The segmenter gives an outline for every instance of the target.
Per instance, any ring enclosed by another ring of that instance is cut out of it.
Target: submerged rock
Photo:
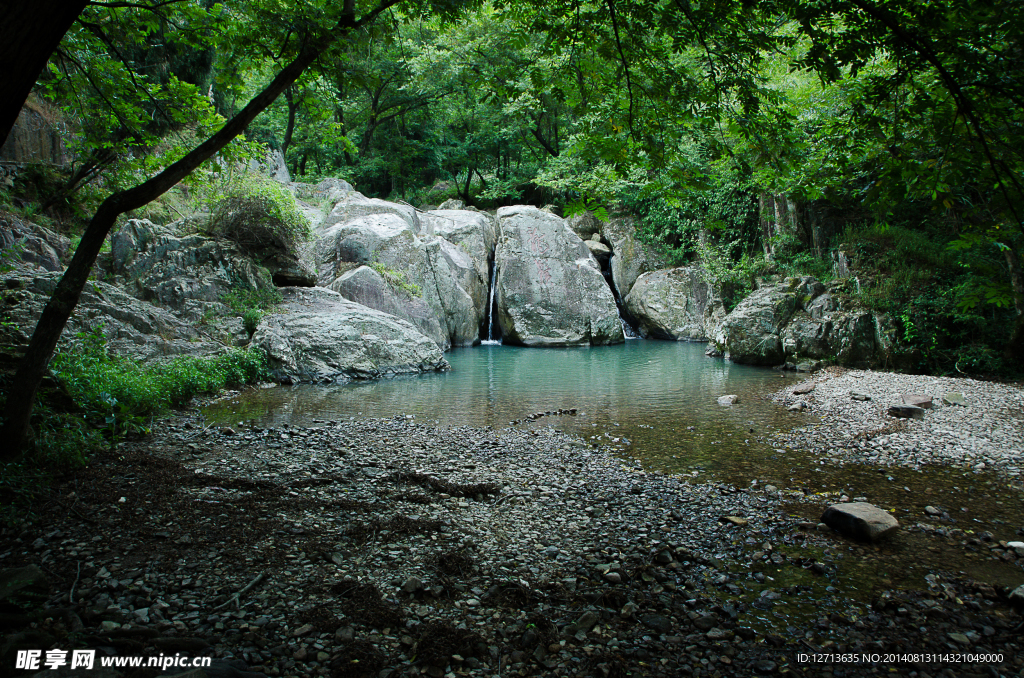
[[[825,510],[821,517],[821,521],[845,536],[865,541],[876,541],[887,536],[899,528],[899,523],[891,514],[869,503],[863,502],[836,503]]]
[[[560,217],[531,206],[515,206],[498,209],[501,237],[496,252],[495,263],[497,267],[496,292],[498,318],[505,342],[529,346],[570,346],[621,343],[624,337],[614,297],[589,249]]]

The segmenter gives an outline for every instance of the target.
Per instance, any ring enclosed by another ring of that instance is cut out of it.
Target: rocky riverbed
[[[36,566],[19,578],[31,584],[6,596],[25,610],[7,617],[4,670],[16,648],[96,648],[98,653],[212,655],[216,661],[203,673],[213,676],[634,676],[865,675],[894,672],[912,676],[1017,675],[1024,663],[1020,650],[1020,614],[1010,599],[1011,589],[936,570],[924,590],[885,590],[867,597],[841,575],[841,564],[865,548],[791,514],[792,496],[646,472],[637,465],[540,422],[503,430],[437,427],[408,417],[358,421],[324,421],[307,428],[210,428],[191,415],[164,422],[145,440],[128,443],[55,486],[33,523],[6,529],[0,537],[0,568]],[[152,676],[156,669],[134,669],[106,675]]]

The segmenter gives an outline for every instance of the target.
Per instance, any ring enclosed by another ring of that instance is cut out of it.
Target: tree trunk
[[[290,86],[285,89],[284,93],[286,100],[288,112],[287,123],[284,138],[281,145],[281,149],[282,157],[285,157],[292,140],[295,125],[296,115],[298,108],[298,104],[295,100],[293,94],[293,86]]]
[[[1017,248],[1012,245],[1003,250],[1008,265],[1016,313],[1015,323],[1009,339],[1004,349],[1004,357],[1010,361],[1020,363],[1024,360],[1024,270],[1021,265],[1021,258]]]
[[[46,62],[59,44],[61,39],[87,4],[84,0],[34,0],[30,2],[22,1],[0,3],[0,15],[4,16],[0,24],[0,90],[3,94],[0,98],[0,147],[4,144],[25,102]]]
[[[0,432],[0,439],[7,440],[0,457],[0,462],[14,461],[27,446],[30,434],[30,420],[37,392],[59,338],[80,297],[104,240],[119,215],[143,206],[161,195],[183,179],[237,136],[290,85],[325,49],[344,35],[374,20],[379,14],[401,0],[385,0],[360,20],[355,19],[354,0],[346,0],[342,16],[333,30],[309,41],[296,58],[281,70],[268,86],[256,96],[218,131],[182,158],[148,180],[129,189],[112,194],[103,201],[87,226],[72,260],[44,309],[8,392],[3,428]]]

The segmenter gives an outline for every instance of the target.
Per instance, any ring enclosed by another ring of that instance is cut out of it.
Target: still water
[[[769,394],[795,381],[769,369],[740,365],[704,356],[704,344],[637,340],[615,346],[563,349],[530,349],[493,345],[454,350],[445,355],[453,367],[451,372],[335,386],[298,386],[266,390],[215,403],[206,410],[207,418],[224,423],[244,421],[264,425],[309,425],[318,420],[414,415],[418,421],[502,429],[533,414],[575,409],[577,414],[543,416],[528,425],[551,426],[618,448],[644,459],[657,459],[663,470],[678,470],[696,465],[725,468],[738,462],[735,455],[744,455],[760,435],[808,422],[808,415],[793,415],[769,401]],[[740,396],[737,406],[720,406],[716,398],[729,393]]]

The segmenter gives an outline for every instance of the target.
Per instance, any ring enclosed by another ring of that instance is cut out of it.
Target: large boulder
[[[440,237],[464,250],[471,258],[486,282],[489,278],[490,261],[493,257],[498,235],[497,221],[485,213],[467,210],[439,210],[420,213],[419,218],[426,234]]]
[[[816,359],[832,358],[841,364],[852,364],[870,361],[876,352],[876,326],[874,313],[861,309],[846,311],[828,292],[816,298],[803,309],[796,311],[788,324],[780,335],[784,353],[788,356]]]
[[[695,341],[706,341],[713,335],[725,316],[724,308],[712,285],[704,279],[703,272],[699,267],[682,267],[645,273],[638,278],[624,301],[628,314],[637,321],[641,335],[661,339]]]
[[[322,227],[316,245],[316,262],[320,286],[331,286],[342,274],[358,265],[373,265],[412,291],[415,296],[421,296],[434,315],[445,336],[439,343],[443,351],[452,346],[471,345],[479,341],[479,333],[486,309],[487,297],[487,275],[478,269],[470,255],[463,249],[441,238],[434,237],[420,238],[408,221],[394,211],[361,216],[346,222]]]
[[[564,346],[609,344],[625,341],[613,295],[590,251],[562,218],[531,206],[502,207],[497,212],[501,234],[495,257],[497,313],[504,341],[531,346]]]
[[[321,288],[283,288],[284,302],[277,312],[264,316],[253,337],[253,344],[267,351],[271,372],[280,380],[327,383],[451,369],[437,345],[407,321],[347,300],[336,292]]]
[[[625,216],[615,216],[609,221],[603,223],[601,232],[613,252],[610,261],[613,284],[622,300],[629,294],[638,277],[644,273],[661,269],[667,265],[665,258],[653,248],[642,242],[637,236],[634,218]]]
[[[786,355],[780,335],[795,313],[824,292],[824,286],[812,278],[787,278],[783,283],[763,286],[740,302],[724,319],[712,338],[713,347],[709,350],[722,352],[734,362],[760,365],[775,365],[783,362]]]
[[[355,191],[340,192],[340,199],[334,206],[323,222],[323,227],[329,227],[338,224],[345,224],[360,217],[389,214],[397,216],[405,221],[416,234],[420,233],[420,224],[417,211],[413,206],[390,202],[374,198],[369,198]]]
[[[442,329],[434,313],[421,296],[416,296],[395,282],[386,280],[379,272],[368,266],[360,266],[341,275],[329,287],[351,301],[409,321],[421,332],[440,346],[448,345],[449,341],[446,329]]]

